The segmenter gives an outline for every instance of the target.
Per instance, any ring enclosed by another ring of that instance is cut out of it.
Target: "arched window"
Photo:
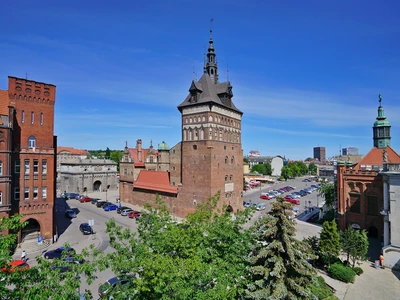
[[[185,121],[185,123],[188,123],[188,118],[186,118]]]
[[[34,148],[36,145],[36,141],[34,136],[30,136],[28,140],[28,147],[30,148]]]
[[[209,116],[209,122],[212,122],[213,121],[213,117],[211,116]]]
[[[225,178],[225,182],[228,182],[228,176],[226,174]]]
[[[233,175],[230,175],[230,182],[234,181],[233,180]]]
[[[231,164],[234,164],[234,157],[232,155],[231,160]]]
[[[228,156],[226,156],[225,159],[225,164],[228,164]]]

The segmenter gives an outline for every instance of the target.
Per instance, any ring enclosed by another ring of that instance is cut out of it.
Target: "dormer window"
[[[34,136],[30,136],[28,140],[28,147],[30,148],[34,148],[36,145],[36,141]]]

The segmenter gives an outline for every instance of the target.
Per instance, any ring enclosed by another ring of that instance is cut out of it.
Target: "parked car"
[[[93,198],[91,202],[93,204],[95,204],[102,199],[99,198]]]
[[[134,210],[128,214],[128,217],[131,218],[136,218],[136,215],[141,214],[141,212]]]
[[[131,212],[134,210],[130,208],[128,208],[121,211],[121,216],[126,216]]]
[[[79,199],[80,203],[89,202],[90,202],[94,199],[93,198],[85,196]]]
[[[252,203],[250,202],[246,202],[244,205],[245,209],[246,208],[252,207]]]
[[[272,198],[266,193],[262,193],[260,197],[260,199],[270,200]]]
[[[122,206],[117,208],[117,213],[120,214],[121,214],[122,210],[130,208],[126,206]]]
[[[119,276],[111,278],[106,282],[105,283],[100,285],[98,289],[98,293],[100,297],[100,298],[104,297],[112,292],[115,293],[116,289],[120,288],[119,287],[129,283],[131,280],[131,276],[127,275],[123,275],[125,276]]]
[[[80,224],[79,228],[81,232],[85,235],[93,234],[93,230],[91,226],[87,223],[83,223],[81,224]]]
[[[80,264],[84,263],[84,260],[80,260],[76,259],[71,256],[69,257],[64,258],[62,263],[55,264],[51,266],[51,269],[54,270],[59,270],[60,273],[64,273],[72,270],[73,269],[72,265],[75,264]]]
[[[70,209],[68,209],[67,211],[66,209],[65,216],[67,217],[73,219],[71,218],[76,218],[77,215],[76,214],[74,210]]]
[[[79,194],[77,193],[66,193],[66,194],[65,198],[68,199],[76,199],[77,196],[78,198]]]
[[[14,260],[16,261],[8,262],[6,265],[6,266],[1,269],[2,272],[6,272],[11,273],[15,272],[17,270],[23,270],[28,269],[31,267],[23,260]]]
[[[47,259],[60,258],[63,256],[63,251],[66,256],[67,257],[72,256],[76,253],[74,249],[72,248],[65,249],[64,247],[61,247],[56,249],[47,251],[44,255],[45,258]]]
[[[118,205],[114,204],[109,204],[111,205],[108,205],[104,207],[103,206],[104,211],[109,211],[116,210],[118,209]]]
[[[259,210],[265,210],[266,208],[265,204],[261,203],[257,203],[256,205],[256,209]]]
[[[110,202],[103,200],[102,201],[98,201],[96,204],[97,207],[99,208],[105,206],[103,205],[107,205],[112,204]]]
[[[297,199],[293,198],[289,196],[286,196],[285,199],[286,201],[297,205],[300,205],[300,201]]]

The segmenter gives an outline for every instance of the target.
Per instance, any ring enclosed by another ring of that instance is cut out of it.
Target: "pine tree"
[[[306,259],[315,258],[310,254],[310,250],[307,244],[295,239],[295,223],[288,218],[288,211],[292,209],[292,204],[286,202],[282,197],[278,197],[271,210],[268,216],[259,221],[255,226],[258,233],[258,246],[254,249],[250,258],[250,264],[249,271],[251,276],[249,284],[244,296],[245,299],[318,299],[310,292],[309,285],[314,282],[316,271]]]
[[[333,258],[335,258],[339,256],[342,245],[341,244],[340,237],[335,220],[330,221],[324,221],[323,226],[320,236],[320,246],[321,252],[325,254],[329,265]]]

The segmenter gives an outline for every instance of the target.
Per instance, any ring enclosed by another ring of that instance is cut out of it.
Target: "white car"
[[[259,212],[261,210],[265,210],[266,208],[266,206],[262,203],[258,203],[256,204],[256,208]]]

